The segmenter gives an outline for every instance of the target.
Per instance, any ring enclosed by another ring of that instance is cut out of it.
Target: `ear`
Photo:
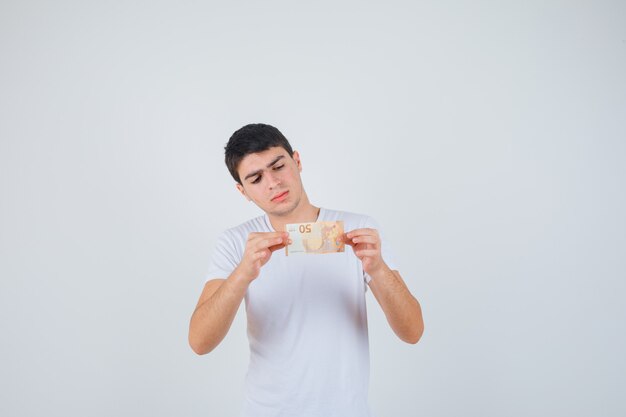
[[[302,166],[299,153],[297,152],[299,151],[294,151],[292,157],[296,163],[300,173],[301,171],[302,173]]]
[[[237,183],[235,184],[238,191],[249,201],[250,201],[250,199],[247,195],[244,188],[240,183]]]

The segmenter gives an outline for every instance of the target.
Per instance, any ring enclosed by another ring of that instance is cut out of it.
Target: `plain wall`
[[[369,214],[378,220],[399,258],[403,277],[422,306],[427,330],[418,345],[406,345],[394,336],[372,294],[367,293],[371,350],[371,406],[378,417],[441,416],[625,416],[626,346],[624,333],[626,278],[626,3],[618,1],[398,2],[177,2],[4,1],[0,10],[0,416],[236,416],[241,406],[248,353],[243,306],[224,342],[211,355],[196,356],[187,344],[188,325],[218,232],[263,213],[238,194],[223,162],[223,147],[233,131],[252,121],[277,125],[302,155],[304,188],[315,205]]]

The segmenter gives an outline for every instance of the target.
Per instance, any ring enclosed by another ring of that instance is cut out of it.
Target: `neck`
[[[277,214],[267,213],[272,227],[277,231],[285,231],[285,224],[316,222],[320,212],[320,208],[311,204],[305,196],[304,197],[300,204],[292,211],[283,215]]]

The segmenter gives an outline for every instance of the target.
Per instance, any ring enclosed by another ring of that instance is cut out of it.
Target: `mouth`
[[[284,200],[289,192],[290,191],[285,191],[280,194],[279,194],[271,199],[271,201],[275,202]]]

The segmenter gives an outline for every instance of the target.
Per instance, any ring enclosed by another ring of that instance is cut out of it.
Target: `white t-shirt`
[[[372,417],[368,405],[369,367],[369,351],[365,294],[370,277],[363,271],[361,261],[355,256],[351,247],[347,245],[344,253],[286,255],[284,250],[275,251],[270,259],[262,268],[260,274],[249,286],[245,298],[247,330],[251,353],[246,382],[243,417]],[[211,259],[210,268],[205,280],[228,277],[242,259],[249,232],[274,232],[267,215],[262,215],[221,233]],[[367,216],[321,208],[317,221],[330,221],[343,220],[345,232],[364,227],[376,228],[381,236],[383,259],[392,270],[397,269],[394,259],[375,220]]]

